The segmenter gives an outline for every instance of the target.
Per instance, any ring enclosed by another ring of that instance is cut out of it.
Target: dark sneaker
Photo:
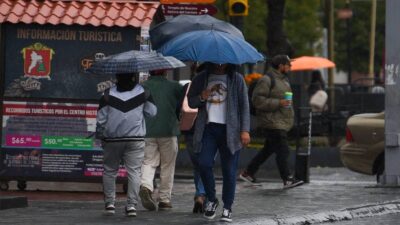
[[[194,202],[193,213],[204,213],[204,208],[205,196],[197,196],[194,198]]]
[[[289,178],[289,179],[284,181],[283,184],[283,189],[293,188],[294,187],[302,185],[304,182],[302,180],[298,180],[294,178]]]
[[[219,202],[217,198],[214,202],[208,201],[205,209],[204,217],[211,220],[212,218],[213,220],[216,214],[216,210],[219,204]]]
[[[113,203],[106,203],[105,210],[105,214],[108,215],[114,215],[115,213],[115,207]]]
[[[232,211],[229,209],[225,209],[224,207],[223,211],[220,221],[231,222],[232,222]]]
[[[243,171],[239,176],[241,180],[242,180],[251,184],[256,184],[257,182],[255,177],[249,174],[245,171]]]
[[[148,210],[152,211],[156,210],[156,204],[152,197],[152,192],[147,188],[142,186],[140,187],[139,196],[140,196],[143,207],[147,209]]]
[[[125,210],[126,216],[131,217],[136,217],[137,215],[135,207],[131,206],[129,206],[125,208]]]
[[[159,202],[158,207],[159,210],[168,210],[172,209],[172,204],[169,202]]]

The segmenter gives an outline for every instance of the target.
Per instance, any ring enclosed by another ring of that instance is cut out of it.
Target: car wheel
[[[1,181],[0,184],[0,190],[3,191],[7,191],[9,189],[9,185],[7,181]]]
[[[27,185],[26,181],[19,180],[17,183],[17,186],[20,191],[24,191],[27,187]]]

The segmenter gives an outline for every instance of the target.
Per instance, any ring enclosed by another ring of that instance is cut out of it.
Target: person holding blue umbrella
[[[233,64],[237,65],[247,63],[256,63],[264,60],[264,56],[257,51],[252,45],[243,39],[229,33],[213,30],[201,30],[197,31],[192,31],[177,36],[160,47],[156,50],[166,56],[172,56],[182,61],[191,61],[210,62],[218,64]]]
[[[247,88],[243,76],[235,71],[235,66],[231,64],[221,64],[211,63],[207,69],[200,73],[193,79],[188,95],[188,100],[190,108],[198,108],[198,113],[195,125],[194,138],[193,136],[194,151],[198,153],[198,165],[208,201],[205,208],[204,217],[208,219],[214,219],[219,202],[216,196],[215,185],[215,180],[213,172],[214,159],[218,149],[220,155],[223,178],[223,188],[222,193],[223,209],[221,221],[232,222],[232,207],[234,200],[236,184],[236,174],[240,150],[249,144],[250,140],[250,115]]]

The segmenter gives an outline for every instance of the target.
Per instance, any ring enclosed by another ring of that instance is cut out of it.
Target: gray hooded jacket
[[[155,116],[157,112],[157,108],[152,102],[150,94],[140,85],[138,83],[132,90],[123,92],[118,92],[116,87],[110,88],[108,95],[104,94],[100,100],[99,109],[97,115],[96,136],[106,141],[132,141],[143,140],[146,133],[146,129],[144,116],[148,116],[150,117]]]

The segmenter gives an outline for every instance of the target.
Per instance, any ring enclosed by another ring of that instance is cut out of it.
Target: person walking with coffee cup
[[[276,161],[280,175],[283,181],[283,188],[288,188],[297,186],[303,183],[303,181],[298,180],[291,176],[288,164],[289,150],[287,134],[294,124],[294,111],[292,105],[292,99],[293,95],[289,81],[287,77],[291,67],[291,59],[286,55],[278,55],[272,58],[272,67],[268,75],[262,77],[257,83],[252,96],[252,102],[256,110],[257,123],[260,128],[265,138],[264,146],[251,161],[246,168],[240,175],[241,179],[253,184],[256,183],[255,175],[261,165],[274,153],[276,154]]]

